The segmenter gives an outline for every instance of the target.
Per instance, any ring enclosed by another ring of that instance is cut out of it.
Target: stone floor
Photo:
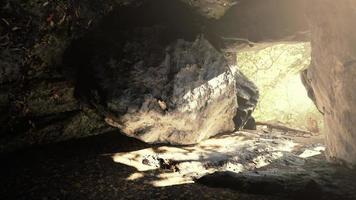
[[[227,135],[221,135],[193,146],[173,147],[158,145],[148,145],[115,132],[79,140],[32,148],[1,156],[0,185],[0,199],[254,199],[356,199],[356,171],[328,164],[323,155],[324,147],[322,141],[322,136],[301,134],[271,130],[266,130],[262,128],[257,131],[244,131]]]

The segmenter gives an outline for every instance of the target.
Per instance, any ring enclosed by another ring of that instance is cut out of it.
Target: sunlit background
[[[238,52],[237,57],[239,66],[241,71],[257,85],[260,91],[260,100],[253,115],[257,121],[266,122],[277,123],[314,132],[320,132],[323,126],[322,115],[319,113],[314,104],[307,95],[307,91],[302,83],[300,76],[300,72],[308,67],[310,63],[311,53],[310,43],[292,43],[288,44],[279,44],[262,49],[256,50]]]

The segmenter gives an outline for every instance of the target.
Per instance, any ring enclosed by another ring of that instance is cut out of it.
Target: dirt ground
[[[260,182],[256,184],[252,181],[239,187],[236,177],[231,182],[231,177],[222,178],[220,177],[209,180],[209,176],[199,184],[195,183],[161,187],[156,187],[151,184],[162,172],[162,168],[143,172],[143,177],[133,180],[128,180],[129,176],[137,172],[136,168],[113,161],[112,155],[119,153],[126,153],[152,147],[134,139],[123,136],[117,131],[105,134],[83,139],[27,149],[6,155],[1,155],[0,188],[0,199],[38,199],[42,200],[59,199],[253,199],[287,199],[294,198],[287,195],[273,194],[273,192],[258,192],[261,184],[270,184],[271,182]],[[318,187],[312,187],[313,192],[315,188],[320,192],[327,191],[316,198],[329,199],[326,197],[333,197],[341,199],[355,199],[356,183],[355,183],[356,172],[352,170],[337,168],[331,172],[323,169],[332,167],[327,164],[319,165],[319,161],[324,156],[320,155],[316,159],[306,162],[310,169],[304,167],[309,173],[289,166],[282,168],[278,161],[266,167],[253,171],[253,173],[260,174],[270,180],[269,172],[273,169],[275,174],[283,174],[282,179],[292,170],[294,175],[299,171],[303,171],[305,177],[317,177]],[[252,180],[247,172],[242,174],[246,180]],[[220,184],[219,181],[226,182],[233,185]],[[286,181],[298,180],[291,178],[285,178]],[[288,188],[277,184],[276,187]],[[281,192],[290,192],[287,188]],[[329,188],[326,190],[319,190],[319,188]],[[208,187],[202,184],[210,185],[214,187]],[[309,199],[315,199],[311,194]],[[288,184],[287,181],[281,184]],[[315,166],[325,166],[320,168]],[[210,183],[215,181],[215,185]],[[324,182],[320,183],[323,178]]]

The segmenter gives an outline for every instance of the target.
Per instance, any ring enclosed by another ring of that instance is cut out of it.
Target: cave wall
[[[94,109],[83,105],[77,97],[75,99],[76,81],[68,77],[67,71],[63,71],[63,54],[70,44],[94,30],[103,18],[118,17],[108,14],[117,8],[137,7],[148,1],[142,0],[130,0],[90,1],[86,0],[76,1],[51,1],[41,0],[34,2],[25,2],[18,0],[6,0],[0,2],[1,15],[0,26],[0,121],[2,125],[0,129],[0,152],[10,151],[31,145],[62,141],[73,138],[86,137],[115,129],[104,122],[103,117]],[[244,37],[251,39],[248,35],[240,34],[246,24],[253,24],[252,28],[248,29],[251,35],[255,31],[267,31],[263,23],[254,23],[262,19],[271,20],[283,19],[278,17],[284,13],[276,12],[274,5],[278,5],[280,1],[271,0],[266,2],[256,0],[252,1],[222,0],[217,1],[207,0],[192,1],[182,0],[177,0],[185,5],[187,9],[191,8],[198,16],[198,21],[189,17],[182,21],[176,20],[177,13],[169,13],[162,5],[161,9],[168,18],[173,20],[170,25],[183,32],[202,32],[212,45],[216,48],[223,47],[220,36],[228,36],[225,31],[217,32],[225,25],[231,28],[238,27],[242,29],[229,29],[231,36]],[[299,28],[294,27],[294,16],[286,20],[276,22],[281,29],[290,31],[280,33],[272,31],[273,39],[284,37]],[[129,20],[135,19],[137,23],[146,23],[147,19],[140,18],[139,12],[136,17]],[[251,9],[260,4],[254,11],[261,16],[256,18],[250,15]],[[186,22],[199,25],[194,30],[187,28]],[[227,17],[223,17],[231,6],[235,6]],[[245,88],[244,79],[238,80],[240,87]],[[229,61],[235,62],[234,56],[228,55]],[[241,90],[238,95],[250,98]],[[281,11],[287,4],[281,7],[277,6],[277,10]],[[162,19],[162,15],[158,11],[157,18]],[[254,95],[252,105],[256,103],[256,95]],[[240,111],[247,117],[244,108]],[[267,11],[262,13],[262,11],[267,5]],[[241,6],[241,10],[236,10],[237,6]],[[78,49],[87,49],[84,45]],[[244,125],[238,119],[239,126]],[[167,5],[171,3],[160,0]],[[150,0],[159,3],[159,0]],[[140,11],[145,12],[145,7]],[[238,18],[238,23],[233,22]],[[243,98],[242,103],[247,101]]]
[[[74,87],[73,82],[65,78],[58,68],[61,62],[63,52],[73,39],[80,37],[90,30],[104,16],[116,6],[125,6],[131,4],[136,4],[140,2],[136,0],[91,1],[49,1],[43,0],[35,1],[5,0],[0,2],[0,124],[0,152],[5,152],[32,145],[53,142],[99,134],[106,131],[112,130],[93,110],[82,108],[77,100],[73,95]]]
[[[73,138],[85,137],[113,130],[97,112],[97,110],[83,106],[73,94],[75,90],[75,82],[67,77],[61,68],[64,50],[75,40],[82,37],[92,30],[101,20],[116,8],[121,7],[137,7],[148,1],[142,0],[130,0],[90,1],[86,0],[74,1],[51,1],[41,0],[37,1],[5,0],[0,2],[0,11],[1,15],[0,26],[0,119],[1,125],[0,130],[0,152],[6,152],[31,145],[62,141]],[[230,7],[234,4],[234,0],[211,1],[205,0],[192,2],[183,0],[178,0],[174,2],[184,2],[187,8],[191,7],[195,11],[200,14],[201,18],[212,19],[218,18]],[[174,26],[179,27],[179,22]],[[172,19],[176,16],[172,13]]]
[[[222,52],[218,48],[212,35],[201,27],[205,25],[208,20],[181,2],[177,1],[156,0],[144,4],[140,7],[126,8],[118,8],[103,19],[99,26],[82,38],[72,43],[65,53],[63,67],[70,71],[74,71],[73,79],[76,83],[76,95],[81,101],[95,108],[106,118],[106,122],[119,129],[126,135],[140,139],[148,143],[193,144],[201,141],[219,133],[230,132],[243,126],[255,107],[258,96],[258,92],[254,85],[238,72],[234,63],[228,63]]]
[[[356,83],[356,28],[355,24],[356,20],[356,2],[352,0],[332,1],[334,0],[316,0],[314,4],[309,6],[308,15],[311,24],[312,42],[312,61],[307,73],[307,79],[314,91],[315,100],[318,107],[324,114],[326,141],[328,153],[331,159],[336,160],[341,160],[348,163],[356,164],[356,93],[355,89]]]
[[[63,52],[73,39],[80,37],[89,31],[104,16],[117,6],[139,5],[142,1],[132,0],[92,1],[49,1],[41,0],[34,2],[25,2],[18,0],[5,0],[0,3],[1,14],[0,27],[0,111],[1,115],[0,152],[7,151],[33,144],[40,144],[72,138],[87,136],[100,133],[111,129],[94,110],[81,107],[77,99],[73,97],[74,83],[66,79],[57,67],[61,60]],[[303,5],[302,1],[263,0],[215,1],[204,0],[192,2],[183,0],[181,1],[194,8],[203,16],[210,19],[218,19],[230,7],[237,3],[234,8],[229,10],[224,17],[212,22],[208,29],[220,31],[218,35],[252,40],[256,42],[267,41],[279,41],[293,34],[292,40],[300,40],[299,33],[307,30],[302,9],[307,8],[311,28],[312,48],[312,62],[305,77],[306,81],[313,90],[310,95],[316,103],[320,111],[324,113],[326,128],[326,139],[330,157],[356,164],[356,129],[353,125],[356,121],[356,95],[354,91],[356,70],[356,26],[352,26],[356,19],[356,2],[349,0],[336,1],[330,0],[315,0],[312,5],[308,4]],[[265,26],[272,21],[273,26]],[[304,34],[300,37],[305,40]]]

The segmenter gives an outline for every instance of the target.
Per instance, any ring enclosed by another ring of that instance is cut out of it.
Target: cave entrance
[[[305,133],[319,132],[321,124],[321,116],[309,99],[300,79],[300,71],[306,69],[310,61],[310,43],[275,44],[264,48],[241,50],[237,49],[237,67],[261,89],[261,99],[254,116],[260,124],[276,124],[280,127],[288,127],[295,130],[300,130],[301,136],[294,133],[283,133],[277,127],[276,130],[234,131],[233,117],[238,106],[236,102],[237,82],[233,73],[234,64],[228,65],[222,53],[215,49],[208,37],[195,37],[197,33],[174,31],[161,27],[169,27],[177,23],[162,23],[163,26],[156,26],[155,17],[153,22],[124,29],[112,28],[121,26],[121,22],[104,24],[98,31],[73,46],[73,53],[80,49],[95,49],[81,56],[82,63],[72,63],[69,67],[85,66],[78,69],[77,86],[78,96],[99,108],[104,108],[105,122],[118,128],[127,135],[138,138],[151,144],[147,148],[129,152],[117,152],[111,156],[114,162],[134,167],[136,171],[127,177],[128,181],[146,180],[155,187],[159,187],[190,183],[207,175],[219,171],[228,171],[236,174],[258,170],[269,173],[275,169],[292,169],[304,167],[307,158],[319,155],[325,150],[320,138],[303,137]],[[246,79],[239,89],[248,86]],[[168,35],[173,36],[165,38],[167,41],[162,42],[162,37]],[[254,95],[245,95],[250,99],[255,100]],[[107,18],[117,19],[114,15]],[[251,108],[243,110],[251,111],[255,104]],[[240,81],[246,77],[239,76]],[[94,42],[94,46],[87,41]],[[95,44],[99,41],[99,47]],[[112,112],[117,116],[111,116]],[[176,146],[171,144],[181,144]]]
[[[276,178],[302,184],[292,187],[291,191],[302,186],[309,181],[308,176],[302,176],[294,180],[292,174],[296,174],[299,170],[314,167],[309,163],[320,163],[325,161],[323,154],[325,147],[323,143],[323,137],[320,133],[323,125],[321,115],[308,95],[301,79],[301,71],[305,70],[310,64],[311,52],[310,43],[306,42],[299,43],[283,43],[268,45],[262,43],[263,47],[256,46],[248,49],[235,49],[237,53],[237,65],[241,72],[257,85],[260,91],[260,100],[253,115],[257,123],[257,130],[242,130],[213,137],[191,146],[174,146],[160,145],[131,152],[116,153],[113,157],[114,162],[125,164],[136,168],[137,172],[130,175],[126,180],[133,181],[147,177],[152,177],[146,173],[158,169],[158,174],[154,175],[151,184],[156,187],[170,186],[180,184],[193,183],[195,179],[206,184],[224,185],[231,174],[222,175],[218,172],[232,172],[233,180],[254,181],[259,178],[265,182],[271,181],[272,185],[277,183]],[[284,193],[290,193],[289,188]],[[251,188],[256,187],[252,183]]]
[[[302,42],[298,43],[282,43],[271,45],[267,47],[248,50],[237,51],[237,61],[239,68],[242,72],[246,76],[256,84],[260,92],[260,98],[253,115],[258,124],[263,125],[275,126],[280,128],[284,127],[317,134],[320,133],[323,126],[322,114],[317,109],[315,105],[309,97],[300,77],[301,72],[309,66],[311,58],[311,48],[309,42]]]

